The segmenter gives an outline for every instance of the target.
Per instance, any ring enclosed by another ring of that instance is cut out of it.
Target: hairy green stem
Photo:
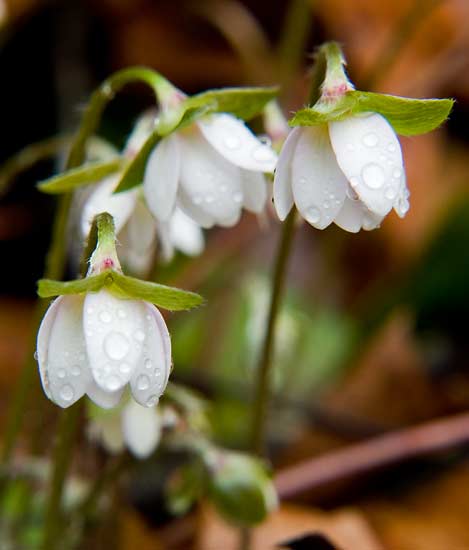
[[[274,268],[272,289],[267,324],[260,358],[256,372],[256,378],[254,393],[254,405],[250,446],[252,452],[262,455],[265,449],[267,414],[269,402],[271,370],[274,350],[276,323],[282,298],[288,262],[293,240],[295,225],[296,210],[292,209],[282,227],[282,232]]]
[[[59,536],[63,521],[63,516],[61,507],[64,483],[67,475],[73,452],[73,444],[77,431],[82,408],[81,403],[77,403],[64,411],[60,417],[56,443],[53,455],[53,470],[49,488],[49,492],[46,503],[42,542],[40,546],[41,550],[52,550],[61,548]]]

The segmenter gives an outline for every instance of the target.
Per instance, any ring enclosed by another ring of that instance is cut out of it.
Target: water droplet
[[[103,94],[107,96],[111,96],[113,95],[113,91],[111,85],[107,83],[106,83],[102,85],[101,90]]]
[[[60,393],[60,397],[65,401],[70,401],[73,399],[74,395],[74,391],[71,385],[67,384],[61,388]]]
[[[87,313],[91,315],[92,313],[93,315],[94,309],[92,307],[88,307],[87,309]]]
[[[119,369],[121,373],[126,373],[130,372],[131,368],[129,364],[127,363],[122,363],[119,365]]]
[[[146,317],[147,320],[150,321],[152,320],[152,316],[149,314],[147,314]]]
[[[70,352],[69,351],[66,351],[65,350],[64,355],[67,359],[70,355]]]
[[[338,199],[335,200],[336,205],[340,205],[341,203],[342,202]]]
[[[346,190],[346,194],[349,199],[353,201],[357,201],[359,200],[359,196],[351,186],[347,186]]]
[[[35,351],[33,356],[36,361],[40,360],[39,359],[39,356],[38,351]]]
[[[80,366],[76,365],[72,365],[72,366],[70,369],[71,374],[74,376],[78,376],[81,374],[81,370]]]
[[[358,186],[360,182],[358,178],[356,177],[351,177],[350,180],[350,184],[352,187],[356,187]]]
[[[205,197],[205,202],[208,204],[210,204],[214,202],[215,200],[214,196],[210,194],[207,194]]]
[[[238,204],[242,202],[243,198],[243,196],[241,192],[235,192],[233,195],[233,201]]]
[[[269,148],[263,145],[262,145],[258,147],[253,151],[252,155],[254,159],[260,162],[269,162],[274,159],[274,154],[272,150]]]
[[[302,185],[306,185],[307,183],[307,179],[303,177],[302,176],[299,180],[299,184]]]
[[[129,343],[127,339],[123,334],[116,332],[111,332],[106,338],[104,344],[104,349],[109,358],[115,360],[119,360],[124,358],[127,354],[129,350]]]
[[[224,144],[227,148],[232,150],[237,149],[240,147],[240,141],[237,137],[233,136],[226,136],[224,139]]]
[[[161,369],[157,367],[154,372],[155,377],[158,377],[161,373]]]
[[[118,318],[123,319],[127,318],[126,317],[126,313],[123,309],[119,309],[118,308],[117,313]]]
[[[334,193],[330,193],[329,196],[330,199],[333,200],[335,199],[335,195]]]
[[[262,136],[258,136],[259,141],[265,145],[270,146],[272,145],[272,141],[270,137],[266,135],[260,135]]]
[[[223,192],[227,192],[228,188],[229,187],[225,184],[221,184],[220,187],[220,191]]]
[[[362,176],[365,183],[369,188],[374,189],[379,189],[384,183],[385,179],[385,175],[382,167],[375,163],[370,163],[365,166],[362,171]]]
[[[109,311],[105,310],[104,310],[99,313],[99,320],[104,323],[110,323],[112,319],[112,317]]]
[[[134,337],[137,341],[142,342],[145,340],[145,335],[143,331],[142,330],[138,330],[134,333]]]
[[[396,146],[392,143],[388,145],[387,150],[391,153],[396,151]]]
[[[327,209],[331,206],[330,205],[329,201],[324,201],[323,206],[326,210]]]
[[[65,378],[66,374],[66,373],[65,369],[61,368],[57,371],[57,376],[60,378]]]
[[[140,390],[144,390],[148,389],[150,385],[150,381],[147,375],[140,375],[137,379],[137,388]]]
[[[395,189],[390,186],[389,186],[385,188],[384,194],[387,199],[392,200],[396,197],[396,193]]]
[[[404,216],[408,211],[410,207],[409,202],[406,197],[401,197],[398,202],[398,211],[401,216]]]
[[[368,147],[373,148],[374,146],[375,148],[378,143],[379,139],[377,135],[373,132],[370,132],[365,135],[362,140],[364,144]]]
[[[113,376],[109,376],[105,382],[105,384],[106,388],[110,391],[115,391],[119,389],[121,385],[121,381],[117,376],[111,375]]]
[[[195,195],[193,196],[192,197],[192,201],[195,205],[199,205],[201,204],[203,199],[202,198],[200,195]]]
[[[350,152],[353,152],[355,150],[355,146],[353,144],[349,143],[347,144],[346,145],[346,150]]]
[[[321,214],[318,208],[317,208],[313,206],[306,211],[307,217],[307,221],[311,223],[317,223],[319,222],[321,218]]]
[[[155,406],[158,401],[158,396],[156,395],[151,395],[147,400],[146,404],[147,404],[148,408],[149,407]]]
[[[400,178],[402,174],[402,170],[398,168],[394,169],[392,174],[394,178]]]
[[[152,366],[152,361],[150,359],[146,359],[144,362],[144,366],[148,369],[150,369]]]

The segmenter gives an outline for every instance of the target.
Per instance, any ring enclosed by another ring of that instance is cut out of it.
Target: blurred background
[[[337,40],[343,45],[351,78],[357,88],[414,97],[453,97],[457,101],[447,125],[430,134],[401,140],[411,194],[411,208],[404,221],[391,214],[377,231],[348,234],[333,226],[320,232],[305,224],[298,227],[279,324],[274,377],[275,393],[270,417],[269,453],[276,471],[398,429],[464,412],[469,406],[468,318],[469,314],[469,3],[465,0],[315,0],[239,1],[62,0],[1,0],[0,5],[0,121],[0,159],[4,161],[30,143],[74,131],[90,92],[113,71],[131,65],[146,65],[159,71],[187,94],[222,86],[282,83],[281,103],[286,116],[306,103],[311,52],[325,40]],[[271,212],[262,221],[247,213],[235,228],[210,230],[204,255],[195,259],[179,256],[169,265],[158,268],[158,281],[198,291],[206,297],[209,307],[169,318],[174,348],[174,379],[192,387],[211,400],[210,415],[216,440],[232,449],[246,446],[252,377],[264,329],[269,296],[269,279],[280,228]],[[319,530],[342,550],[469,550],[469,458],[466,447],[447,444],[438,453],[376,465],[373,461],[358,475],[340,475],[298,490],[284,489],[290,498],[259,531],[258,549]],[[48,158],[19,173],[0,204],[0,426],[4,424],[9,398],[30,351],[36,280],[41,277],[50,234],[55,199],[35,191],[35,183],[57,171],[57,161]],[[207,504],[194,508],[183,519],[172,517],[163,503],[161,486],[169,466],[158,453],[131,475],[121,492],[119,510],[81,547],[93,549],[115,544],[119,548],[234,549],[235,534]],[[137,115],[152,103],[148,89],[129,86],[108,107],[99,134],[121,147]],[[57,412],[52,404],[32,405],[27,410],[25,432],[37,432],[37,454],[50,451]],[[82,475],[96,471],[96,458],[84,440],[74,469]],[[13,495],[3,513],[13,515],[19,497]],[[252,127],[262,131],[261,121],[255,120]]]

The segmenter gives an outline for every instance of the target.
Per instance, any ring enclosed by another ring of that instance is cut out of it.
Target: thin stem
[[[377,82],[386,74],[397,59],[402,49],[406,43],[412,36],[414,31],[424,18],[428,17],[444,0],[416,0],[410,8],[397,23],[394,30],[391,34],[390,40],[386,43],[383,49],[376,58],[376,60],[365,76],[361,81],[361,87],[365,90],[371,89],[375,87]]]
[[[59,547],[58,542],[58,537],[62,523],[62,513],[61,509],[63,488],[73,453],[73,444],[78,427],[81,410],[81,403],[78,403],[63,412],[60,418],[56,443],[53,456],[53,469],[48,496],[46,504],[45,513],[43,537],[41,547],[42,550],[52,550]]]
[[[265,445],[267,412],[270,394],[270,377],[274,348],[276,323],[281,302],[286,275],[288,261],[294,234],[296,212],[293,208],[282,227],[282,233],[275,264],[268,320],[261,354],[257,370],[257,378],[254,391],[254,407],[252,425],[251,450],[259,455],[263,454]]]

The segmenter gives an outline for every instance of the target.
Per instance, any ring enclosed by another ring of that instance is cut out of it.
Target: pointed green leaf
[[[204,300],[201,296],[195,293],[151,282],[141,280],[114,272],[113,275],[115,286],[126,294],[128,298],[139,299],[150,302],[161,308],[175,311],[180,310],[187,310],[198,306],[202,304]]]
[[[448,117],[455,101],[451,99],[415,99],[375,93],[358,91],[353,91],[348,93],[357,100],[353,108],[353,113],[370,112],[377,112],[384,116],[390,123],[398,134],[410,136],[427,133],[433,130],[442,124]]]
[[[97,181],[101,180],[107,176],[116,172],[123,166],[123,160],[120,158],[116,158],[109,161],[86,164],[77,168],[72,169],[39,183],[38,186],[39,190],[45,193],[54,194],[66,193],[83,186],[89,185]]]
[[[45,279],[38,281],[38,295],[42,298],[47,298],[61,295],[78,294],[86,292],[94,292],[98,291],[104,286],[112,285],[113,275],[115,274],[110,271],[105,271],[98,275],[76,280],[64,282]]]

